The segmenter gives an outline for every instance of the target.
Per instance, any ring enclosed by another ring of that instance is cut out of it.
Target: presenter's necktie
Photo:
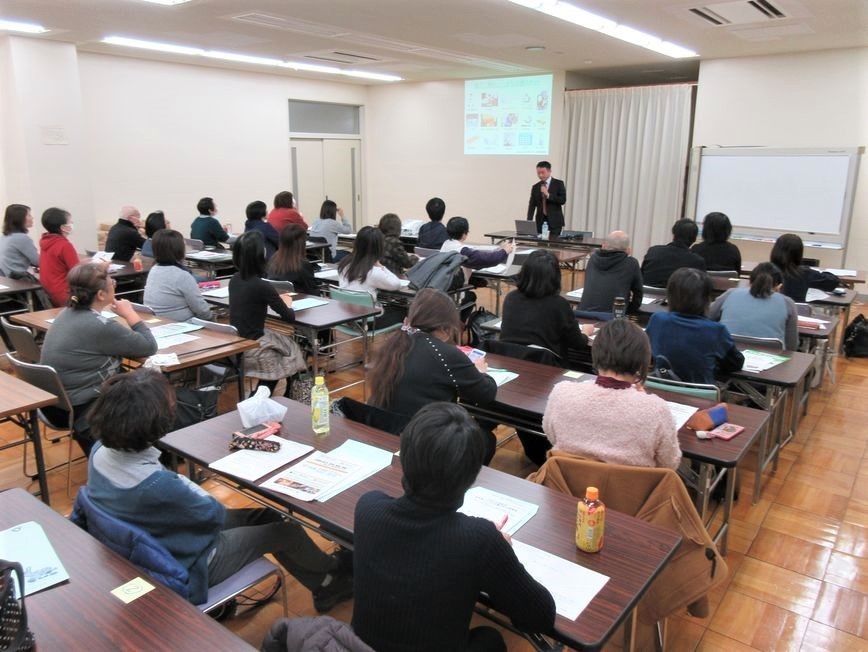
[[[547,217],[547,200],[545,196],[543,194],[542,199],[542,214]],[[542,182],[541,189],[541,191],[543,186],[548,187],[548,185],[546,182]]]

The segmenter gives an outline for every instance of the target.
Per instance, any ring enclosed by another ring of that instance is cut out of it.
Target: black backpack
[[[868,357],[868,321],[862,314],[858,314],[852,321],[845,330],[843,347],[847,358],[854,357]]]
[[[422,259],[406,272],[406,276],[410,281],[410,288],[418,291],[424,288],[433,288],[448,292],[456,290],[464,285],[464,273],[461,266],[467,259],[455,250],[448,252],[439,252]]]

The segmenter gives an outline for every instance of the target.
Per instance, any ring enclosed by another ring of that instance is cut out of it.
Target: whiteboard
[[[695,218],[700,222],[707,213],[718,211],[727,214],[733,225],[733,237],[763,236],[773,238],[784,232],[800,233],[806,242],[844,246],[849,228],[860,150],[855,148],[841,149],[701,148],[700,155],[694,158],[691,183]]]

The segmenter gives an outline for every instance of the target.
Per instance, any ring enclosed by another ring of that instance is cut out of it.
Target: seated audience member
[[[750,273],[750,287],[729,289],[714,301],[709,310],[709,318],[720,322],[726,326],[731,334],[767,338],[776,338],[783,342],[786,350],[796,350],[799,342],[798,329],[798,315],[794,300],[780,293],[784,281],[781,272],[773,263],[761,263]]]
[[[384,236],[384,253],[380,262],[395,275],[402,276],[406,270],[416,264],[419,259],[416,255],[408,254],[400,240],[401,228],[401,221],[398,215],[391,213],[387,213],[380,219],[378,227]]]
[[[670,312],[658,312],[653,314],[646,329],[654,356],[665,356],[677,376],[684,382],[714,384],[715,373],[726,374],[742,369],[744,357],[736,347],[726,326],[705,317],[713,287],[710,279],[704,271],[688,268],[682,268],[675,271],[670,278],[666,294]]]
[[[216,205],[213,199],[209,197],[203,197],[197,204],[197,208],[199,215],[194,220],[191,226],[191,239],[196,239],[202,241],[205,246],[219,247],[223,243],[230,241],[230,235],[221,225],[217,217],[218,214]]]
[[[445,212],[445,203],[440,197],[434,197],[428,201],[425,208],[429,218],[429,222],[421,226],[418,233],[418,246],[422,248],[433,249],[439,250],[449,237],[447,233],[446,228],[442,223]]]
[[[266,258],[270,259],[278,249],[279,245],[279,233],[266,219],[267,211],[267,207],[265,203],[261,201],[254,201],[247,205],[246,210],[246,219],[244,231],[259,231],[262,235],[265,243],[266,253]]]
[[[166,219],[163,211],[159,210],[153,212],[148,215],[145,221],[145,232],[147,239],[143,244],[141,248],[142,256],[154,258],[153,247],[153,237],[158,230],[171,228],[170,222]]]
[[[837,276],[829,272],[821,272],[803,264],[803,243],[800,237],[794,234],[783,234],[776,240],[770,255],[770,261],[779,267],[783,275],[783,287],[782,292],[797,302],[804,302],[809,288],[813,288],[828,292],[835,289],[840,282]]]
[[[469,234],[469,223],[467,219],[458,215],[449,219],[446,227],[449,238],[441,247],[441,251],[457,251],[467,258],[463,265],[468,281],[471,270],[484,268],[504,263],[514,248],[513,241],[504,241],[497,250],[481,250],[463,245]]]
[[[69,287],[67,283],[67,276],[74,267],[79,264],[79,258],[72,243],[67,238],[72,231],[73,225],[71,214],[63,209],[53,207],[46,210],[43,214],[41,219],[42,225],[46,232],[40,238],[40,282],[55,307],[65,306],[69,299]]]
[[[611,313],[615,297],[624,297],[628,313],[635,313],[639,310],[643,296],[643,277],[637,260],[631,256],[630,239],[624,231],[613,231],[604,240],[601,249],[592,254],[586,268],[584,286],[579,309],[586,312],[594,312]]]
[[[459,349],[462,327],[457,308],[453,300],[441,291],[430,288],[419,290],[411,305],[405,322],[401,329],[392,333],[384,344],[378,348],[368,374],[368,386],[371,390],[369,404],[403,416],[408,420],[426,405],[438,401],[462,401],[478,404],[488,403],[496,399],[497,387],[494,379],[486,374],[487,364],[483,358],[473,362]],[[493,457],[496,441],[494,435],[487,432],[486,463]]]
[[[293,282],[296,293],[316,295],[320,293],[320,283],[314,276],[317,267],[306,258],[306,240],[307,234],[304,228],[297,224],[291,224],[284,228],[281,234],[279,247],[275,255],[270,258],[267,265],[267,277],[272,280]]]
[[[258,379],[260,384],[268,387],[272,395],[280,380],[286,379],[285,396],[289,396],[291,387],[291,376],[307,368],[298,344],[289,336],[264,327],[268,308],[274,310],[283,321],[292,322],[295,316],[291,307],[293,298],[288,294],[279,294],[272,284],[263,279],[266,264],[264,241],[260,232],[252,231],[241,235],[233,245],[233,263],[238,270],[229,281],[230,321],[241,337],[259,341],[260,347],[244,352],[245,375]]]
[[[93,442],[86,423],[86,411],[99,394],[100,386],[103,381],[119,372],[122,359],[147,357],[157,352],[157,344],[151,332],[129,301],[114,298],[114,279],[109,278],[105,264],[96,263],[78,264],[69,274],[69,307],[61,311],[47,331],[39,363],[52,366],[57,372],[72,405],[76,426],[73,435],[85,454],[89,455]],[[54,406],[42,409],[55,421],[62,424],[68,418],[68,413]],[[102,317],[101,311],[110,308],[119,318]]]
[[[648,372],[651,350],[648,338],[641,328],[627,320],[620,319],[607,322],[596,336],[592,350],[593,363],[598,375],[595,382],[562,381],[554,387],[549,397],[543,417],[543,429],[553,449],[609,463],[637,466],[678,468],[681,454],[674,420],[665,401],[659,397],[645,392],[642,386]]]
[[[3,224],[3,234],[0,238],[0,275],[12,278],[20,278],[28,276],[30,267],[39,268],[39,255],[33,240],[29,237],[28,232],[33,225],[33,219],[30,207],[20,204],[11,204],[6,207]]]
[[[313,594],[314,605],[318,611],[327,611],[352,595],[352,578],[348,573],[339,571],[338,557],[323,552],[306,534],[303,527],[267,508],[227,509],[206,491],[183,476],[164,468],[160,463],[160,451],[153,445],[174,425],[175,393],[163,375],[155,371],[141,369],[114,377],[105,382],[91,412],[92,430],[98,441],[89,460],[87,486],[91,499],[101,508],[116,518],[146,531],[168,550],[190,574],[190,601],[197,604],[205,601],[209,587],[218,584],[266,553],[272,553],[281,565]]]
[[[580,329],[569,302],[560,295],[561,275],[558,261],[550,251],[538,250],[529,254],[518,276],[517,289],[509,293],[504,300],[500,340],[517,344],[543,346],[566,360],[568,349],[586,348],[588,341],[586,335],[593,333],[593,324]]]
[[[319,220],[314,223],[310,230],[310,236],[324,239],[329,245],[329,249],[333,262],[337,262],[347,255],[347,251],[337,251],[338,236],[342,234],[348,234],[352,232],[352,225],[345,216],[343,209],[338,207],[334,201],[325,200],[321,207]],[[341,219],[340,223],[336,220],[338,215]]]
[[[510,541],[492,522],[456,512],[480,471],[485,445],[477,425],[459,405],[436,403],[422,409],[402,433],[400,448],[404,495],[395,499],[377,490],[363,495],[356,505],[354,527],[354,565],[355,599],[352,626],[360,638],[379,652],[432,651],[455,650],[505,652],[506,647],[498,630],[485,626],[470,628],[470,623],[480,592],[486,593],[495,609],[524,631],[546,633],[554,627],[555,603],[548,590],[529,575],[511,548]]]
[[[269,213],[267,219],[273,228],[279,233],[289,224],[299,224],[307,230],[308,226],[300,212],[296,209],[293,194],[288,191],[282,191],[275,196],[273,202],[274,208]]]
[[[354,245],[353,252],[342,259],[338,265],[339,279],[339,287],[347,290],[368,292],[376,302],[378,298],[378,290],[395,291],[401,288],[400,279],[386,268],[380,261],[384,252],[384,237],[381,231],[371,226],[366,226],[359,230]],[[374,319],[376,328],[381,328],[401,322],[406,314],[406,310],[401,306],[385,305],[380,315]]]
[[[153,245],[155,264],[149,271],[144,290],[144,303],[153,310],[158,316],[177,321],[187,321],[195,317],[202,319],[211,319],[211,308],[202,295],[195,279],[188,269],[184,267],[185,244],[182,234],[170,229],[162,229],[154,235]]]
[[[641,270],[644,284],[661,288],[666,287],[670,276],[676,270],[683,267],[692,268],[705,271],[705,262],[703,258],[689,249],[695,241],[698,233],[698,228],[694,220],[682,219],[675,222],[672,229],[673,240],[669,244],[652,246],[646,254],[641,266]]]
[[[113,260],[121,262],[129,262],[137,250],[141,249],[146,239],[140,234],[139,229],[142,225],[140,211],[136,208],[128,205],[121,207],[118,222],[111,227],[108,233],[105,246],[105,251],[114,253]]]
[[[719,212],[712,212],[705,216],[701,234],[702,242],[696,244],[690,249],[704,259],[708,271],[733,271],[737,274],[741,272],[741,253],[737,246],[729,241],[732,231],[732,225],[727,215]]]

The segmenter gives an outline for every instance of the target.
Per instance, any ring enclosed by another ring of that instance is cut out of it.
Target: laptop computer
[[[565,230],[561,232],[560,237],[562,239],[578,240],[580,241],[593,236],[593,232],[587,231],[575,231]]]
[[[515,220],[515,227],[516,235],[525,236],[531,236],[535,237],[538,236],[536,222],[532,220]]]

